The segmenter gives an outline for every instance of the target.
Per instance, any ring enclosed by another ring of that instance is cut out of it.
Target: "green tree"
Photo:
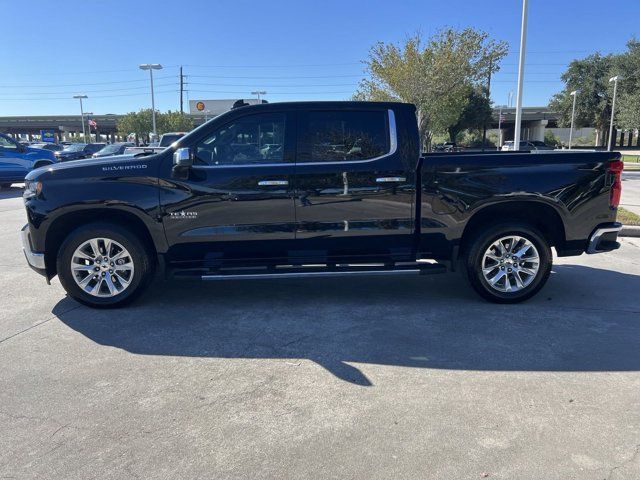
[[[455,143],[457,135],[462,131],[469,129],[481,129],[485,122],[491,120],[492,112],[491,103],[487,97],[485,88],[476,87],[469,89],[467,96],[467,104],[463,110],[457,122],[447,128],[450,140]]]
[[[507,44],[490,39],[487,33],[470,28],[459,30],[448,28],[438,32],[425,41],[419,32],[411,37],[402,45],[378,43],[371,48],[368,59],[364,61],[369,78],[361,81],[354,99],[398,101],[413,103],[417,106],[417,117],[423,148],[428,148],[433,133],[442,133],[458,123],[470,101],[469,91],[485,82],[490,70],[499,71],[499,62],[507,53]]]
[[[152,117],[151,119],[152,109],[144,109],[137,112],[131,112],[118,119],[117,124],[117,130],[119,135],[126,136],[132,133],[136,134],[140,138],[147,138],[152,129]]]
[[[130,112],[119,119],[117,123],[117,129],[119,134],[125,136],[134,133],[140,138],[144,139],[148,139],[150,133],[153,129],[152,124],[152,109],[144,109],[137,112]],[[193,120],[185,114],[175,111],[169,111],[165,113],[156,112],[156,130],[160,135],[167,132],[188,131],[193,128]]]
[[[611,112],[613,85],[608,79],[619,74],[615,124],[619,127],[632,129],[640,127],[640,42],[632,38],[627,44],[627,52],[603,56],[597,52],[585,58],[573,61],[561,77],[565,85],[564,89],[553,97],[549,106],[560,114],[560,126],[569,127],[571,122],[572,102],[571,91],[575,90],[579,91],[576,103],[575,127],[592,126],[596,128],[597,143],[603,145],[609,126]]]
[[[577,128],[589,126],[595,127],[598,132],[598,139],[604,139],[603,134],[608,125],[611,112],[611,89],[609,85],[609,79],[613,64],[613,55],[603,56],[597,53],[580,60],[572,61],[566,71],[562,74],[561,78],[565,84],[564,89],[552,97],[549,107],[560,114],[559,125],[563,127],[569,127],[571,123],[573,97],[569,94],[575,90],[579,91],[576,101],[575,121],[574,126]]]
[[[177,111],[168,111],[168,112],[157,115],[157,129],[159,134],[170,132],[190,131],[193,127],[193,120],[185,114]]]
[[[617,112],[616,116],[617,123],[620,128],[633,129],[640,128],[640,41],[633,39],[627,43],[627,51],[623,54],[616,56],[614,63],[616,71],[620,72],[621,78],[619,85],[620,96],[616,108]]]
[[[620,96],[620,109],[617,115],[616,114],[618,126],[625,129],[636,129],[640,128],[640,91],[633,93],[625,93]]]

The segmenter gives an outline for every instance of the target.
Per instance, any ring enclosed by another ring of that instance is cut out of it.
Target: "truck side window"
[[[300,113],[297,162],[326,162],[367,160],[389,153],[389,137],[387,127],[387,113],[383,111],[309,111]]]
[[[265,113],[245,116],[231,122],[218,129],[207,138],[195,146],[195,157],[197,163],[207,165],[238,165],[276,163],[282,162],[284,158],[285,115],[281,113]]]

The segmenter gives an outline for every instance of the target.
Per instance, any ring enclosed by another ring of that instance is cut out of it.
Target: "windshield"
[[[100,152],[98,153],[105,154],[117,153],[121,147],[121,145],[115,144],[111,144],[113,145],[108,145],[98,151]]]
[[[62,151],[67,152],[78,152],[83,150],[86,146],[86,144],[73,144],[68,146]]]

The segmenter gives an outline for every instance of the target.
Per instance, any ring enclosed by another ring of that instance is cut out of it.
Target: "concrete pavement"
[[[518,306],[497,306],[480,301],[455,274],[429,277],[292,280],[215,283],[170,282],[158,284],[131,308],[112,311],[92,311],[66,298],[57,280],[50,286],[24,265],[17,232],[25,220],[18,189],[0,193],[0,418],[0,478],[182,478],[253,479],[271,478],[454,479],[626,479],[640,478],[640,239],[624,239],[622,249],[609,254],[558,259],[548,285],[535,299]]]

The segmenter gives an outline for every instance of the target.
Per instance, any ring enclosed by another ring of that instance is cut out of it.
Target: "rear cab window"
[[[365,110],[361,111],[339,110],[327,110],[317,111],[312,110],[299,112],[298,131],[297,162],[342,162],[370,160],[388,154],[390,150],[388,115],[387,110]]]

